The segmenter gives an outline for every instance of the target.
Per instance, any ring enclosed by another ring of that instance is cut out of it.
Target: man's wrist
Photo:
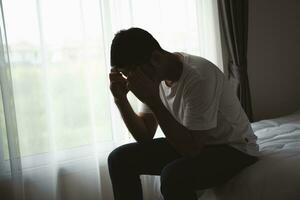
[[[162,106],[164,106],[160,98],[157,98],[153,99],[150,103],[149,101],[148,107],[149,105],[150,109],[154,111],[158,109],[161,109]]]
[[[118,98],[114,97],[114,100],[115,104],[119,105],[117,104],[123,104],[123,103],[128,101],[127,96],[123,96],[125,97]]]

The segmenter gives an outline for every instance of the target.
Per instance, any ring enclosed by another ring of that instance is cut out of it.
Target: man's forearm
[[[150,133],[148,133],[148,130],[145,125],[142,119],[135,113],[130,104],[127,98],[125,98],[121,100],[115,100],[115,104],[116,104],[119,110],[123,120],[127,127],[130,132],[137,142],[144,142],[144,141],[152,139]]]
[[[175,119],[171,114],[165,107],[161,101],[157,101],[151,105],[149,105],[152,111],[153,111],[160,126],[167,139],[176,150],[183,155],[185,155],[189,156],[195,154],[199,151],[199,148],[197,148],[196,144],[189,130],[177,121]]]

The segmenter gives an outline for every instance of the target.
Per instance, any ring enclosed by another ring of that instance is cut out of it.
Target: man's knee
[[[161,180],[161,190],[162,194],[171,192],[172,191],[178,187],[180,188],[181,183],[182,185],[180,178],[180,173],[177,172],[176,167],[172,166],[167,166],[162,170],[160,178]]]
[[[131,144],[126,144],[118,147],[111,152],[108,157],[108,164],[110,168],[118,167],[119,168],[129,162],[130,162],[130,157],[131,159],[132,155],[136,150],[138,144],[136,143],[129,143]]]
[[[177,200],[178,199],[196,199],[196,195],[195,190],[194,192],[191,182],[194,181],[184,175],[187,173],[183,173],[183,171],[175,165],[167,165],[163,170],[161,174],[161,193],[164,197],[164,198],[168,200],[171,199]]]

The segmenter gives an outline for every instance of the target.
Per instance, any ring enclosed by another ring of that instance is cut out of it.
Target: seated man
[[[126,125],[136,142],[120,146],[110,153],[108,160],[109,169],[115,200],[143,200],[141,183],[139,176],[143,174],[160,175],[161,179],[161,192],[165,200],[197,200],[196,191],[216,186],[224,183],[244,168],[257,161],[256,155],[258,148],[255,135],[234,91],[230,86],[224,75],[215,65],[203,58],[183,53],[171,53],[161,48],[158,42],[147,31],[137,28],[131,28],[117,33],[112,41],[111,50],[111,57],[110,88],[117,106]],[[144,104],[140,113],[135,113],[130,105],[126,96],[129,90]],[[159,124],[166,138],[152,139]]]

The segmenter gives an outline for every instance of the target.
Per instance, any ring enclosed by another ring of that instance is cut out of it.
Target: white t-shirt
[[[194,134],[193,136],[199,144],[204,140],[206,144],[227,144],[241,151],[254,156],[258,155],[258,146],[256,143],[257,138],[253,132],[249,121],[232,87],[222,73],[214,64],[203,58],[183,53],[179,53],[183,56],[183,70],[179,80],[173,83],[171,87],[167,86],[163,80],[159,87],[161,100],[167,109],[177,121],[190,130],[209,130],[202,134]],[[142,104],[140,111],[146,113],[152,112],[147,105]]]

